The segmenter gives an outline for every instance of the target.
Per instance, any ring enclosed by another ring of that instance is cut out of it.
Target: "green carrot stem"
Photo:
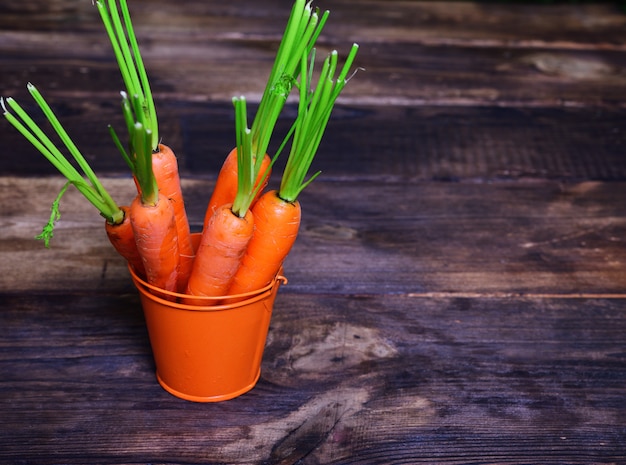
[[[338,58],[335,50],[324,60],[317,87],[311,92],[311,83],[314,61],[312,57],[307,73],[306,55],[302,54],[300,64],[301,68],[299,89],[300,97],[292,145],[282,178],[279,190],[279,195],[283,200],[292,202],[296,200],[301,191],[309,185],[320,173],[316,173],[307,180],[305,180],[310,167],[319,147],[337,98],[347,83],[347,76],[358,51],[358,45],[354,43],[339,75],[335,80]]]
[[[237,174],[238,178],[237,193],[233,203],[232,210],[235,214],[243,218],[250,206],[253,199],[252,192],[255,179],[254,158],[252,154],[250,141],[251,133],[247,123],[247,113],[245,96],[233,98],[233,104],[235,108],[235,123],[237,154]]]
[[[158,186],[152,170],[152,154],[151,145],[152,135],[151,131],[140,123],[136,122],[134,127],[132,144],[135,150],[136,158],[135,162],[136,170],[136,178],[140,186],[141,196],[141,200],[144,205],[155,205],[158,201]]]
[[[311,51],[328,15],[328,11],[319,20],[319,11],[312,11],[309,3],[304,0],[295,0],[262,97],[251,130],[248,126],[246,102],[244,97],[234,98],[238,164],[238,188],[232,209],[234,213],[244,217],[251,203],[269,172],[261,174],[261,180],[255,189],[254,185],[257,179],[277,121],[300,71],[298,66],[300,54]],[[270,166],[273,165],[293,131],[293,126],[272,159]]]
[[[31,94],[61,139],[66,148],[78,164],[83,174],[78,171],[20,105],[14,99],[10,98],[0,100],[5,118],[67,179],[69,184],[74,185],[89,202],[97,208],[101,215],[114,225],[123,221],[124,213],[112,199],[52,111],[47,103],[35,87],[29,84],[28,88]]]
[[[102,185],[92,169],[78,149],[57,118],[50,107],[34,85],[29,83],[27,87],[29,91],[40,108],[75,160],[92,185],[99,194],[103,201],[114,211],[117,206],[106,190]]]
[[[130,101],[126,92],[121,92],[122,98],[122,107],[123,113],[128,130],[128,153],[124,148],[116,135],[114,130],[110,129],[115,144],[130,168],[136,180],[140,187],[142,203],[154,205],[158,200],[158,187],[152,171],[152,157],[153,151],[151,146],[152,140],[152,133],[141,110],[142,102],[139,96],[135,94]]]
[[[319,36],[328,16],[327,10],[320,21],[318,10],[312,11],[310,4],[302,0],[296,0],[293,6],[270,73],[267,83],[251,128],[251,140],[253,156],[255,156],[258,169],[266,152],[278,118],[291,91],[293,84],[296,80],[299,72],[298,64],[302,53],[310,51]]]
[[[138,72],[135,63],[122,22],[115,0],[108,0],[108,11],[112,21],[109,27],[112,27],[118,44],[117,49],[121,56],[116,53],[116,58],[119,64],[120,70],[125,69],[127,78],[124,80],[127,90],[132,94],[139,94],[142,90]]]
[[[119,67],[127,91],[122,93],[122,110],[128,133],[128,152],[123,146],[114,130],[110,127],[110,133],[116,146],[133,173],[140,189],[142,203],[146,205],[155,205],[158,201],[158,187],[152,171],[152,153],[158,150],[159,137],[157,116],[147,74],[143,62],[126,0],[119,0],[119,9],[116,0],[95,0]]]
[[[69,183],[76,185],[89,201],[101,211],[106,209],[106,204],[100,200],[89,187],[87,183],[82,182],[82,177],[78,172],[61,153],[34,122],[13,99],[9,98],[5,101],[17,115],[23,120],[25,124],[11,114],[5,106],[3,100],[4,115],[7,120],[38,150],[54,165],[57,170],[67,178]]]
[[[135,118],[131,104],[127,92],[120,92],[122,99],[121,103],[122,111],[126,125],[129,139],[129,147],[132,152],[132,143],[131,145],[132,138],[132,134],[134,130]]]
[[[133,99],[137,96],[140,106],[134,105],[135,118],[148,128],[151,132],[151,149],[157,151],[159,141],[158,122],[153,98],[148,78],[140,51],[126,0],[119,0],[119,9],[115,0],[95,0],[104,26],[112,46],[126,89],[127,94]],[[131,134],[129,139],[133,139]]]
[[[97,0],[95,3],[98,8],[100,15],[115,55],[124,82],[127,89],[133,89],[134,87],[133,82],[136,82],[132,75],[133,67],[129,65],[127,59],[129,54],[122,48],[122,44],[126,41],[120,41],[118,32],[115,28],[111,13],[109,10],[105,0]]]
[[[80,174],[59,151],[51,141],[21,107],[18,103],[11,98],[7,98],[6,103],[15,113],[17,117],[10,113],[6,107],[3,99],[2,104],[5,118],[38,150],[65,176],[70,180],[80,178]]]
[[[122,98],[122,108],[129,135],[129,154],[123,147],[114,130],[110,129],[115,144],[130,168],[140,188],[142,204],[155,205],[158,201],[158,186],[152,170],[152,157],[153,151],[152,146],[153,134],[149,127],[151,121],[146,121],[146,117],[142,110],[143,100],[136,94],[129,97],[125,92],[121,92]]]
[[[111,125],[108,125],[109,132],[114,144],[118,150],[122,155],[123,158],[132,172],[134,172],[135,168],[134,162],[124,147],[114,129]]]
[[[145,103],[144,111],[150,121],[149,128],[152,132],[151,145],[152,150],[157,150],[159,141],[158,123],[156,114],[156,110],[147,74],[140,51],[126,0],[120,0],[121,9],[127,31],[128,37],[135,61],[136,69],[141,84],[141,88],[143,92],[143,99]]]
[[[295,124],[292,125],[280,144],[271,160],[268,168],[261,176],[254,190],[251,194],[252,199],[256,198],[258,193],[264,186],[265,181],[275,163],[287,144],[291,138],[295,130]],[[258,170],[255,164],[255,172],[258,173]]]

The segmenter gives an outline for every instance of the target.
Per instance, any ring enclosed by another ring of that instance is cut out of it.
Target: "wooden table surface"
[[[302,232],[284,267],[290,283],[279,289],[258,385],[235,400],[211,404],[191,403],[172,396],[159,387],[138,296],[126,269],[105,238],[102,218],[73,190],[61,202],[61,218],[49,250],[34,238],[48,218],[50,204],[64,182],[6,121],[0,121],[0,419],[0,464],[625,464],[626,455],[626,15],[612,4],[513,5],[392,0],[338,0],[317,3],[332,12],[318,49],[346,52],[352,42],[359,42],[358,72],[343,93],[314,166],[324,173],[302,195]],[[155,96],[163,140],[178,153],[192,228],[197,231],[220,164],[234,142],[231,96],[242,94],[257,102],[291,4],[281,0],[182,1],[129,0]],[[122,123],[118,102],[121,80],[94,6],[88,1],[1,1],[0,6],[0,93],[34,109],[24,86],[32,81],[50,101],[67,128],[120,204],[131,201],[134,187],[105,127]]]

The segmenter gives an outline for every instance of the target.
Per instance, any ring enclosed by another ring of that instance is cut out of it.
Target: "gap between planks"
[[[497,299],[512,298],[547,299],[582,299],[586,300],[591,299],[626,299],[626,293],[569,293],[565,294],[553,293],[526,293],[504,292],[442,292],[407,293],[405,297],[418,298],[493,298]]]
[[[622,52],[626,51],[626,43],[613,43],[609,42],[589,43],[560,40],[551,41],[547,40],[521,39],[486,39],[434,38],[424,37],[412,42],[423,46],[436,47],[482,48],[534,49],[549,50],[582,51],[613,51]],[[374,38],[371,43],[378,43]],[[362,40],[361,43],[367,43]],[[377,41],[381,43],[384,41]]]

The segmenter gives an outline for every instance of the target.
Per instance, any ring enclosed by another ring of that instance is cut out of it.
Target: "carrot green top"
[[[251,143],[254,156],[261,159],[266,153],[275,125],[293,85],[300,72],[300,58],[303,53],[309,54],[313,48],[328,18],[329,12],[325,11],[320,18],[318,9],[312,10],[310,4],[302,0],[296,0],[293,6],[274,61],[267,83],[251,128]]]
[[[107,192],[81,153],[54,114],[50,107],[36,88],[29,83],[27,88],[59,137],[78,165],[77,169],[17,102],[12,97],[1,101],[5,118],[66,177],[68,181],[53,203],[50,220],[38,238],[43,239],[47,248],[51,238],[55,221],[60,218],[59,209],[59,200],[69,185],[75,186],[88,201],[97,208],[102,216],[111,224],[117,224],[122,222],[124,218],[124,213]],[[8,111],[12,110],[15,114]]]
[[[255,181],[258,177],[266,153],[279,116],[297,78],[301,71],[300,58],[303,54],[309,56],[326,22],[329,12],[325,11],[321,16],[318,9],[313,10],[306,0],[295,0],[269,76],[251,128],[247,127],[246,102],[244,97],[234,97],[238,158],[238,193],[233,204],[233,212],[243,217],[256,193],[253,190]],[[274,157],[274,161],[284,146],[285,140]]]
[[[312,78],[315,53],[312,54],[310,65],[307,73],[307,56],[301,55],[301,75],[299,87],[300,97],[292,144],[279,189],[279,197],[286,201],[291,202],[295,201],[302,190],[321,173],[317,172],[305,181],[309,168],[318,149],[332,112],[336,100],[348,81],[348,73],[358,51],[358,45],[354,43],[338,77],[334,78],[337,68],[337,51],[333,51],[324,61],[317,87],[312,92],[310,86]]]
[[[129,154],[124,148],[114,130],[110,126],[110,131],[114,141],[139,183],[143,204],[155,204],[158,199],[158,188],[152,172],[152,152],[158,150],[159,136],[157,116],[148,78],[139,49],[126,0],[119,0],[119,9],[116,0],[96,0],[96,4],[113,49],[126,89],[122,94],[122,107],[127,127]]]

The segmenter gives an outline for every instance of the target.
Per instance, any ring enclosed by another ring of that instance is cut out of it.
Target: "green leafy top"
[[[158,150],[159,136],[157,116],[148,78],[139,49],[126,0],[120,0],[118,6],[115,0],[96,0],[96,4],[112,46],[126,89],[122,94],[122,107],[127,128],[129,153],[125,149],[113,128],[109,128],[114,141],[139,183],[143,204],[155,204],[158,199],[158,188],[152,172],[152,153]]]
[[[301,55],[310,55],[330,13],[326,11],[320,16],[319,9],[312,10],[310,3],[303,0],[296,0],[293,6],[257,111],[250,129],[247,124],[247,116],[246,101],[244,97],[234,97],[238,161],[238,192],[233,205],[233,212],[243,217],[256,194],[253,190],[255,182],[259,176],[261,167],[279,116],[301,71],[299,64]],[[290,136],[291,132],[285,138],[273,158],[274,162]]]
[[[75,186],[87,200],[95,206],[103,217],[111,224],[120,224],[124,219],[124,213],[107,192],[85,159],[63,127],[44,98],[30,82],[26,87],[79,167],[75,167],[19,104],[12,98],[2,99],[1,102],[5,118],[37,149],[47,158],[68,181],[53,203],[50,220],[38,238],[43,239],[47,248],[53,231],[54,223],[60,218],[59,209],[59,201],[69,185]]]
[[[303,0],[296,0],[292,8],[291,13],[275,58],[267,83],[251,128],[251,140],[253,155],[260,159],[266,152],[278,117],[300,72],[300,58],[304,52],[308,56],[315,44],[328,18],[329,12],[325,11],[320,18],[318,9],[312,10],[311,5]]]
[[[339,75],[335,80],[335,74],[337,70],[338,55],[336,51],[331,52],[324,61],[316,88],[312,92],[311,85],[315,57],[315,53],[311,54],[310,66],[307,73],[307,56],[302,55],[300,64],[301,68],[301,75],[299,87],[300,95],[297,118],[295,123],[294,137],[279,189],[279,196],[284,200],[290,202],[295,201],[302,190],[321,173],[317,172],[305,181],[308,171],[318,149],[332,112],[336,100],[348,81],[348,74],[358,50],[358,44],[353,44]]]

